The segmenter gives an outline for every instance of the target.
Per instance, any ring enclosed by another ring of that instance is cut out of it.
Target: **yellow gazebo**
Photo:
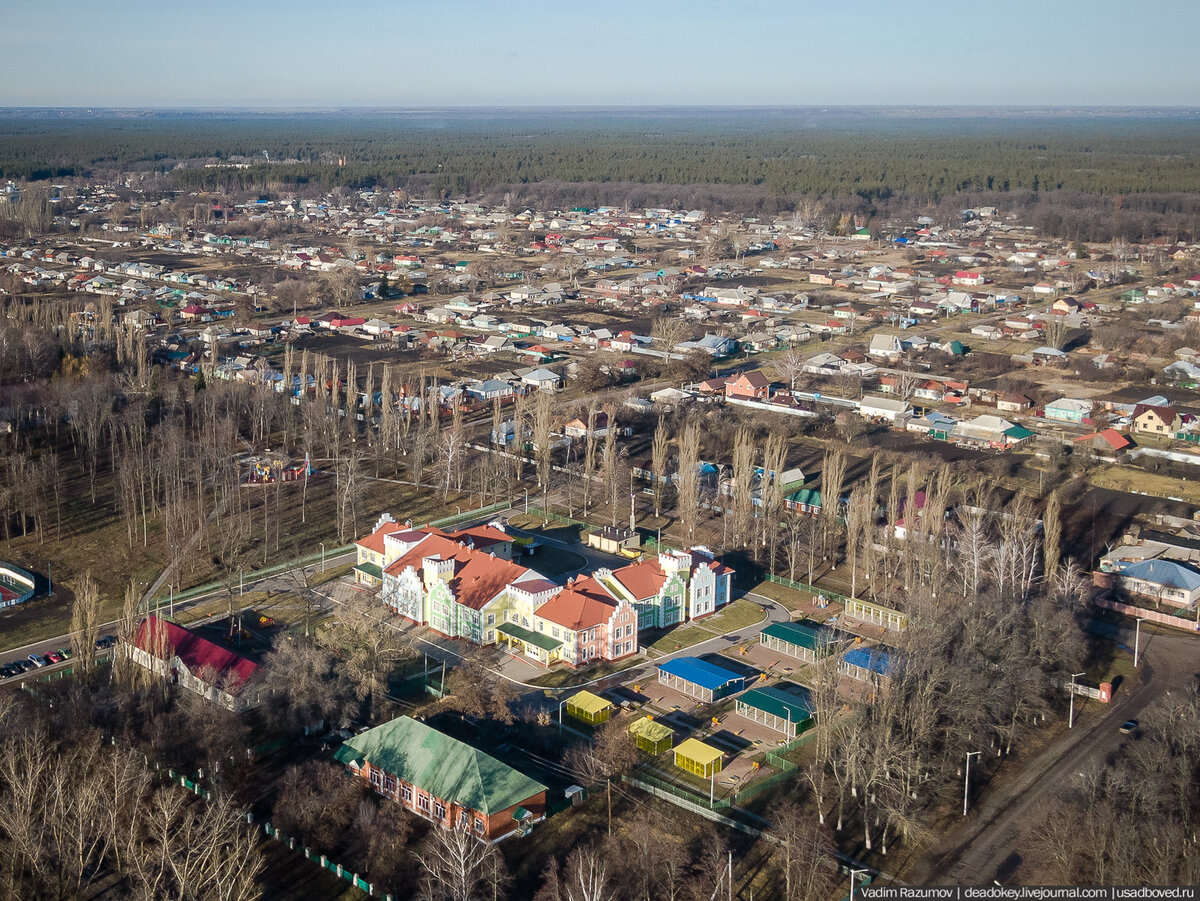
[[[608,721],[613,706],[611,702],[588,691],[581,690],[566,700],[566,711],[568,715],[580,721],[594,726]]]
[[[719,750],[693,738],[688,738],[674,749],[676,766],[699,777],[710,778],[722,770],[723,753]]]
[[[663,724],[655,721],[648,715],[631,723],[629,727],[629,733],[634,737],[637,748],[652,755],[657,755],[671,749],[674,737],[673,729]]]

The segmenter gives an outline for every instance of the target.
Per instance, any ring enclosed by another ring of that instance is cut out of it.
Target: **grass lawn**
[[[763,620],[766,615],[758,604],[745,598],[740,598],[725,606],[720,612],[701,621],[703,628],[721,635],[732,633],[758,623]]]
[[[578,570],[586,566],[587,562],[583,556],[574,552],[554,546],[544,545],[537,549],[532,556],[524,556],[520,558],[520,562],[527,563],[530,567],[547,576],[554,576]]]
[[[531,684],[547,688],[567,688],[607,676],[644,663],[644,659],[639,654],[615,663],[608,661],[600,661],[581,670],[576,670],[566,666],[560,666],[544,674],[529,680]]]
[[[1107,466],[1095,470],[1088,476],[1091,483],[1098,487],[1130,492],[1134,491],[1161,497],[1177,497],[1193,503],[1200,503],[1200,482],[1189,480],[1181,480],[1128,467],[1114,466]]]
[[[686,624],[675,627],[649,646],[652,650],[662,654],[669,654],[714,638],[718,637],[716,633],[692,624]]]
[[[802,606],[806,608],[810,606],[812,596],[808,593],[770,582],[764,581],[752,587],[749,591],[777,602],[793,612],[797,610]]]

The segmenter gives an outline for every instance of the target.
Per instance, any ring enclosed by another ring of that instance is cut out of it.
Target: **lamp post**
[[[964,775],[964,790],[963,813],[964,818],[968,815],[969,783],[969,777],[970,761],[972,756],[979,756],[983,753],[980,751],[966,752],[966,767]]]
[[[528,516],[529,510],[529,494],[528,487],[525,487],[524,490],[525,497],[524,508],[524,513]]]
[[[321,541],[321,572],[324,573],[325,571],[325,543]]]
[[[1140,636],[1140,626],[1144,619],[1145,618],[1137,618],[1136,622],[1135,637],[1134,662],[1133,664],[1136,670],[1139,664]]]
[[[857,878],[861,875],[869,873],[869,870],[864,868],[850,869],[850,888],[849,901],[854,901],[854,890],[857,884]]]
[[[1086,674],[1081,672],[1073,674],[1072,673],[1070,687],[1070,701],[1069,724],[1069,728],[1073,728],[1074,710],[1075,684],[1076,678]]]
[[[558,705],[558,716],[559,734],[561,737],[562,731],[562,721],[563,707],[570,698],[564,698]]]

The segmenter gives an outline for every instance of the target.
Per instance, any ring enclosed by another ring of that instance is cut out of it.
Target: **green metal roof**
[[[370,563],[363,563],[357,564],[354,568],[356,571],[361,572],[376,579],[382,579],[382,568],[376,564]]]
[[[738,704],[752,707],[785,720],[789,720],[795,725],[802,724],[813,717],[811,702],[807,696],[807,692],[803,695],[796,693],[805,690],[797,686],[793,691],[785,691],[777,687],[767,686],[750,690],[738,698]]]
[[[805,488],[786,495],[786,499],[795,503],[812,506],[822,506],[822,501],[821,492],[818,490]]]
[[[443,800],[457,803],[472,810],[491,815],[515,806],[544,791],[546,787],[485,753],[409,717],[403,716],[354,737],[343,744],[334,755],[339,762],[346,763],[365,761]]]
[[[819,650],[827,640],[821,629],[818,625],[809,623],[777,622],[769,625],[762,630],[761,634],[778,639],[789,644],[796,645],[812,651]]]
[[[1004,436],[1017,440],[1023,440],[1034,435],[1033,431],[1018,425],[1004,431]]]
[[[547,651],[554,651],[562,645],[562,641],[541,633],[535,632],[512,623],[505,623],[498,626],[497,630],[513,638]]]

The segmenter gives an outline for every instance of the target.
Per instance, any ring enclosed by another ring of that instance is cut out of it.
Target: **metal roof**
[[[1191,592],[1200,587],[1200,573],[1193,568],[1171,560],[1161,559],[1150,559],[1128,565],[1120,572],[1123,577],[1183,590]]]
[[[881,675],[888,675],[892,667],[892,662],[888,651],[880,647],[864,648],[859,647],[847,651],[843,658],[847,664]]]
[[[597,714],[613,706],[611,702],[586,690],[581,690],[566,700],[567,708],[574,708],[589,714]]]
[[[743,676],[695,657],[681,657],[661,663],[657,669],[707,689],[715,691],[732,682],[745,680]]]
[[[803,621],[799,622],[782,622],[772,623],[762,630],[761,634],[769,637],[773,637],[787,643],[815,651],[820,649],[828,642],[830,637],[825,629],[818,624]]]
[[[629,733],[637,737],[644,738],[650,742],[656,744],[662,740],[674,738],[674,731],[669,727],[653,720],[651,716],[646,716],[631,723],[628,728]]]
[[[740,696],[737,700],[738,707],[745,705],[800,725],[813,717],[813,709],[810,693],[801,686],[791,686],[791,690],[786,691],[777,686],[766,686],[753,689]]]
[[[407,716],[402,716],[350,739],[338,749],[334,758],[343,763],[365,761],[436,797],[488,815],[513,807],[544,791],[546,787],[485,753]]]
[[[706,767],[724,756],[722,752],[694,738],[688,738],[675,747],[675,754],[696,762]]]
[[[563,642],[550,636],[535,632],[513,623],[505,623],[497,626],[497,631],[546,651],[552,651],[560,647]]]

